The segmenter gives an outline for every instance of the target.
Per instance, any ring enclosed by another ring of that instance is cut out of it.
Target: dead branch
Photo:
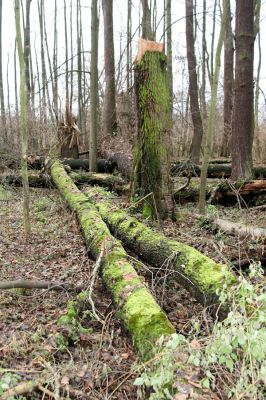
[[[71,284],[68,283],[44,281],[26,280],[15,280],[13,281],[4,281],[0,282],[0,289],[13,289],[17,288],[28,289],[45,289],[59,291],[70,291],[79,292],[84,290],[87,288],[83,285],[75,286]]]

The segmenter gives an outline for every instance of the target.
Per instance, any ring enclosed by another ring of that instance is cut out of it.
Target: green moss
[[[97,197],[97,208],[104,220],[109,226],[126,244],[130,249],[142,255],[143,260],[148,262],[156,267],[160,266],[169,259],[172,265],[177,271],[176,279],[191,292],[191,294],[204,304],[208,304],[217,301],[216,293],[225,285],[229,287],[236,282],[235,278],[228,267],[224,265],[218,264],[192,247],[168,238],[159,233],[152,230],[122,210],[114,210],[113,205],[110,201],[106,200],[100,202]],[[155,254],[153,259],[148,255]],[[112,213],[108,212],[112,206]]]
[[[171,125],[169,104],[170,106],[166,69],[166,57],[163,53],[157,52],[146,52],[143,58],[136,66],[138,81],[138,102],[141,128],[138,137],[138,141],[135,145],[134,156],[134,161],[137,168],[137,184],[136,190],[142,198],[149,193],[153,193],[154,202],[152,202],[150,206],[152,213],[156,216],[164,213],[163,196],[170,192],[169,167],[168,152],[166,147],[167,139]],[[150,216],[150,210],[147,215]]]
[[[132,336],[133,340],[143,357],[147,357],[150,353],[150,349],[158,338],[163,334],[173,333],[174,329],[166,316],[151,295],[143,283],[143,279],[139,277],[133,267],[129,262],[126,253],[121,244],[118,240],[111,236],[109,230],[101,218],[96,208],[87,197],[79,191],[65,172],[60,163],[56,161],[51,168],[51,173],[53,180],[70,207],[75,210],[85,239],[89,249],[95,259],[99,257],[102,250],[104,250],[101,260],[101,271],[104,283],[112,294],[115,303],[120,311],[119,314],[126,328]],[[79,302],[75,301],[68,304],[67,313],[58,320],[62,323],[66,323],[73,327],[78,326],[78,330],[82,328],[80,324],[77,320]],[[121,222],[125,214],[123,212],[116,214],[116,220]],[[87,296],[83,294],[79,297],[79,301],[83,301]],[[143,341],[145,337],[145,347],[139,346]],[[106,212],[110,214],[110,208],[106,208]]]
[[[168,319],[166,315],[156,303],[150,293],[144,288],[137,290],[129,296],[123,308],[123,314],[133,338],[134,343],[140,353],[147,357],[149,356],[155,344],[156,340],[163,335],[173,334],[175,330]]]

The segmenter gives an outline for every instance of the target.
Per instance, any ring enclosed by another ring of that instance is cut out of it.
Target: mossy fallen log
[[[71,179],[66,173],[62,164],[57,161],[51,162],[51,174],[53,181],[70,208],[75,211],[85,240],[88,247],[89,252],[93,259],[98,259],[102,254],[101,265],[101,274],[104,283],[111,293],[119,314],[126,328],[132,336],[133,342],[139,352],[144,358],[148,357],[157,339],[162,335],[167,335],[174,332],[174,328],[145,285],[142,278],[138,276],[135,270],[129,261],[127,254],[119,241],[112,236],[109,230],[96,209],[84,194],[80,192]]]
[[[85,192],[90,201],[96,203],[96,207],[102,218],[106,223],[113,234],[117,236],[122,241],[125,246],[136,254],[144,261],[157,268],[167,268],[176,271],[175,278],[180,284],[190,292],[192,296],[205,306],[214,305],[218,303],[218,299],[217,292],[226,285],[230,287],[237,281],[228,266],[219,264],[201,253],[192,247],[168,238],[162,234],[153,230],[129,215],[126,211],[116,208],[110,198],[110,194],[101,189],[101,199],[99,195],[99,190],[97,190],[97,195],[93,188],[87,188]]]

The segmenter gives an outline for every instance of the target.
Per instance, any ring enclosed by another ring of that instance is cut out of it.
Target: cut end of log
[[[138,50],[137,55],[135,59],[135,63],[139,63],[147,51],[156,52],[164,52],[164,43],[155,42],[155,41],[148,40],[141,38],[139,38],[138,45]]]

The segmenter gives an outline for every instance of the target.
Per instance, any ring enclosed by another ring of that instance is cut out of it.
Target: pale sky
[[[183,89],[187,90],[187,66],[185,57],[186,53],[185,40],[185,0],[172,0],[172,21],[178,21],[172,26],[173,54],[174,88],[176,92],[181,91],[183,81]],[[9,68],[8,68],[10,91],[10,97],[11,103],[14,103],[14,66],[13,62],[14,56],[15,29],[13,5],[13,0],[3,0],[3,29],[2,33],[3,41],[3,77],[5,92],[7,96],[6,82],[8,54],[9,56]],[[114,0],[114,31],[115,53],[116,58],[118,61],[121,45],[122,51],[126,46],[127,0]],[[264,37],[266,37],[266,0],[262,0],[261,19],[262,62],[260,86],[266,94],[266,51],[264,51]],[[85,51],[90,51],[90,12],[91,0],[80,0],[82,11],[82,20],[84,45]],[[64,36],[64,12],[63,8],[64,4],[64,0],[57,0],[58,6],[58,30],[59,36],[58,53],[58,64],[65,62]],[[34,44],[39,55],[40,43],[39,25],[37,7],[37,0],[32,0],[31,9],[31,37],[32,47]],[[54,0],[44,0],[45,12],[50,55],[52,58],[53,44],[53,34]],[[212,24],[213,6],[214,0],[207,0],[207,35],[208,45],[210,48],[210,43]],[[139,23],[139,8],[140,0],[133,0],[132,19],[132,30],[133,34],[137,30]],[[99,53],[99,73],[103,67],[103,33],[102,14],[100,20]],[[76,29],[76,0],[73,0],[73,15],[74,45],[76,49],[76,37],[75,33]],[[157,21],[162,21],[163,9],[164,0],[157,0],[158,11],[157,14]],[[202,19],[202,1],[197,0],[197,15],[199,27],[201,27]],[[135,56],[138,37],[138,32],[133,39],[133,58]],[[198,28],[197,35],[197,48],[201,50],[201,32]],[[220,19],[219,12],[217,12],[216,40],[219,33]],[[157,41],[161,38],[163,27],[161,22],[158,27],[157,36]],[[254,74],[256,74],[257,66],[257,57],[258,53],[256,49],[255,54]],[[62,75],[60,88],[62,89],[62,101],[64,102],[63,96],[64,76]],[[90,69],[89,60],[89,56],[87,53],[86,58],[86,71]],[[66,0],[68,19],[70,8],[71,0]],[[198,54],[198,63],[200,66],[200,59]],[[70,36],[70,27],[67,32]],[[221,70],[221,83],[222,81],[222,68]],[[37,65],[34,59],[33,65]],[[254,47],[257,49],[257,42]],[[63,67],[60,72],[64,72]]]

